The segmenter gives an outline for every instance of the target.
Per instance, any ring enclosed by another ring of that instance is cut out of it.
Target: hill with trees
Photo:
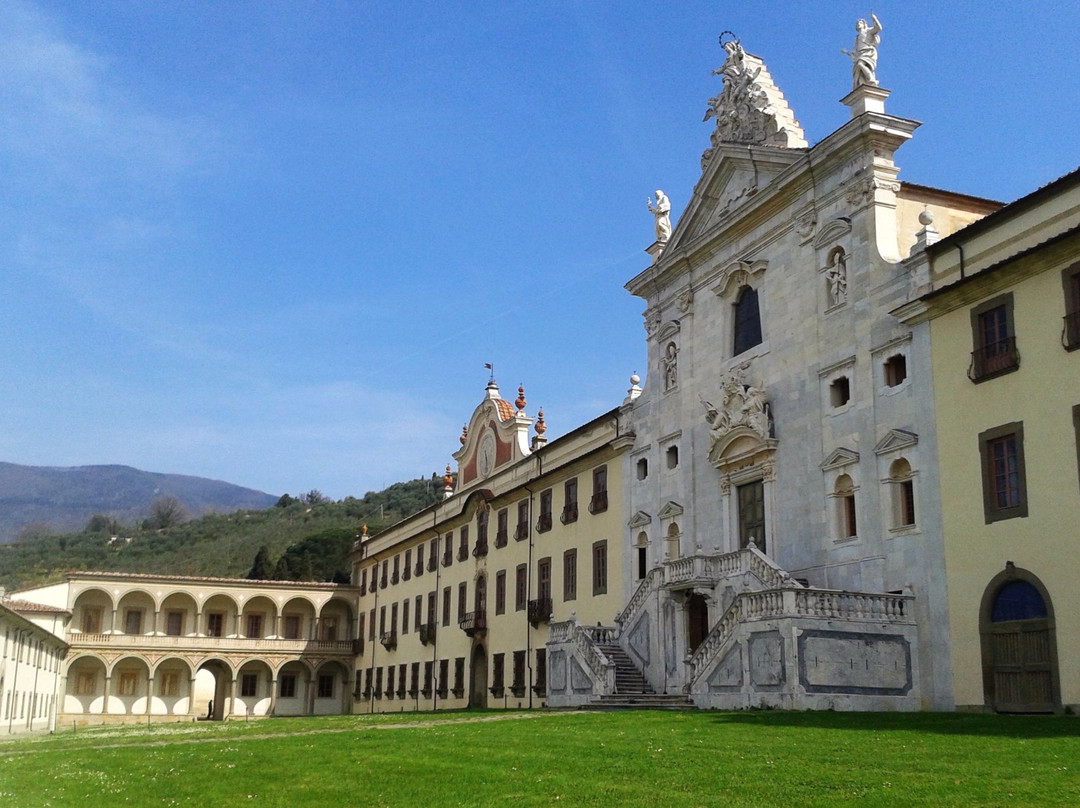
[[[120,465],[102,465],[61,468],[0,463],[0,543],[13,541],[21,536],[37,536],[81,530],[93,515],[103,516],[118,525],[156,519],[159,526],[170,526],[188,516],[199,516],[213,512],[226,513],[241,509],[259,509],[269,507],[278,498],[274,495],[220,481],[186,475],[154,473]]]
[[[327,581],[348,579],[347,555],[365,522],[372,534],[440,500],[444,486],[439,475],[394,484],[381,491],[332,502],[316,490],[297,497],[285,495],[269,508],[209,514],[189,521],[175,521],[163,526],[151,519],[126,527],[102,514],[92,516],[80,532],[26,536],[14,542],[0,546],[0,585],[11,589],[59,579],[67,570],[84,570],[294,580]]]

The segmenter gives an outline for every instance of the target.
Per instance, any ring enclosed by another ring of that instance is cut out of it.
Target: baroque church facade
[[[764,62],[733,39],[724,42],[718,94],[707,103],[712,133],[691,198],[673,227],[667,196],[657,193],[651,261],[625,287],[643,301],[648,378],[634,376],[622,404],[548,442],[544,414],[528,415],[524,392],[505,400],[493,377],[461,434],[442,501],[373,536],[357,537],[349,586],[86,574],[17,595],[63,616],[64,660],[54,702],[63,720],[109,721],[494,707],[678,704],[703,708],[1059,710],[1080,704],[1080,664],[1068,650],[1079,629],[1059,518],[1080,508],[1072,445],[1080,458],[1080,392],[1038,382],[1080,356],[1080,284],[1074,245],[1080,216],[1075,174],[1010,205],[902,181],[897,156],[920,124],[885,110],[889,94],[876,80],[879,21],[858,28],[846,123],[812,146]],[[1063,348],[1027,340],[1064,308]],[[1018,368],[1017,329],[1032,348],[1023,371]]]

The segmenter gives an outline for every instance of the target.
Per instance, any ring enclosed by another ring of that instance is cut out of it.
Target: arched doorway
[[[984,594],[980,616],[984,695],[986,704],[998,712],[1054,712],[1060,709],[1056,646],[1052,605],[1048,593],[1036,576],[1015,567],[1010,562],[1006,569],[991,582]]]
[[[488,674],[487,653],[483,644],[477,644],[473,650],[472,657],[469,706],[475,708],[487,708],[487,688]]]
[[[689,596],[686,603],[688,653],[692,654],[704,640],[709,632],[708,606],[706,600],[702,595],[696,593]]]
[[[201,719],[210,720],[222,720],[232,714],[231,691],[233,672],[227,663],[219,659],[210,659],[198,666],[195,679],[195,715]]]

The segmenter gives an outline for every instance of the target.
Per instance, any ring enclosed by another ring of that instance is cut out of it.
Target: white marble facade
[[[628,522],[624,537],[626,558],[644,557],[644,564],[626,563],[627,591],[656,591],[624,611],[621,642],[658,692],[687,692],[700,706],[771,706],[893,709],[950,708],[951,696],[940,515],[933,457],[933,415],[927,347],[888,311],[917,294],[922,280],[906,258],[916,244],[916,211],[936,203],[962,224],[988,212],[983,201],[900,183],[893,155],[912,135],[919,123],[884,113],[885,90],[870,88],[881,111],[850,94],[851,119],[811,148],[760,58],[755,63],[756,131],[786,131],[786,139],[743,136],[720,111],[699,182],[660,257],[626,285],[645,302],[649,372],[642,393],[623,407],[635,436],[623,473]],[[869,672],[856,680],[814,672],[811,661],[829,659],[836,669],[860,665]],[[779,600],[766,604],[738,596],[771,589]],[[777,569],[759,576],[750,569],[758,556]],[[724,642],[707,661],[692,650]]]

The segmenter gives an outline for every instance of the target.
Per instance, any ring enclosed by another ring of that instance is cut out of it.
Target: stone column
[[[147,682],[147,702],[144,714],[149,716],[152,711],[152,696],[153,692],[154,678],[152,674],[149,674]]]
[[[276,705],[278,690],[278,682],[276,673],[271,673],[270,684],[270,703],[268,715],[272,716],[276,714]]]
[[[223,720],[231,716],[235,708],[236,693],[237,685],[237,680],[234,675],[230,680],[229,694],[226,703],[223,707],[221,718]]]
[[[193,674],[189,680],[189,708],[188,715],[194,717],[198,717],[198,706],[195,701],[196,687],[196,675]]]
[[[104,679],[104,694],[101,714],[104,715],[108,714],[109,703],[111,688],[111,674],[107,673]]]

